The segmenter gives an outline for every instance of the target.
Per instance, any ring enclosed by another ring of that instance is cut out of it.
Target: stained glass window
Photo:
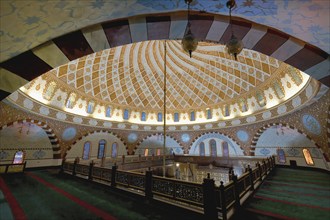
[[[111,108],[109,105],[106,110],[106,117],[111,117]]]
[[[17,151],[14,156],[13,163],[14,164],[19,164],[23,163],[24,159],[24,152],[22,151]]]
[[[229,157],[229,151],[228,144],[225,140],[223,143],[222,141],[222,151],[223,157]]]
[[[161,154],[161,149],[157,149],[157,156],[160,156]]]
[[[88,104],[87,109],[87,113],[92,114],[94,110],[94,104],[95,106],[94,102],[90,101]]]
[[[145,149],[144,156],[148,156],[149,150],[147,149]]]
[[[212,119],[212,113],[211,109],[207,109],[207,119]]]
[[[104,157],[105,150],[106,142],[105,140],[100,140],[99,143],[98,153],[98,157],[99,159]]]
[[[89,159],[90,151],[91,147],[91,143],[88,141],[86,142],[85,142],[83,150],[83,155],[82,159],[87,160]]]
[[[311,155],[309,150],[305,148],[304,150],[303,148],[303,153],[305,160],[308,166],[309,165],[314,165],[314,162]]]
[[[157,118],[158,122],[162,122],[162,113],[158,113]]]
[[[195,112],[193,110],[190,114],[190,121],[195,121]]]
[[[141,114],[141,121],[146,121],[146,114],[147,113],[143,112]]]
[[[48,86],[44,94],[44,98],[47,100],[50,100],[52,97],[55,91],[56,84],[55,82],[51,82]]]
[[[115,141],[112,145],[111,157],[113,158],[117,157],[117,153],[118,149],[117,150],[118,145]]]
[[[246,112],[248,109],[246,102],[246,100],[244,99],[240,99],[240,107],[242,112]]]
[[[277,149],[277,158],[279,163],[281,164],[285,164],[286,160],[285,153],[283,149]]]
[[[302,82],[302,77],[299,71],[300,70],[297,70],[292,67],[290,71],[290,76],[296,85],[299,86]]]
[[[213,139],[211,139],[209,143],[210,145],[210,149],[211,155],[212,157],[216,157],[217,155],[217,150],[216,141]]]
[[[124,112],[123,118],[124,120],[128,120],[129,118],[129,113],[128,109],[125,109]]]
[[[199,146],[199,150],[200,156],[205,156],[205,146],[204,142],[201,142]]]
[[[174,122],[179,122],[179,113],[174,113]]]
[[[66,103],[66,107],[72,109],[76,98],[76,94],[75,93],[71,93],[69,96],[69,97]]]
[[[266,105],[266,101],[265,98],[263,94],[264,93],[258,90],[256,93],[256,95],[257,101],[260,107],[262,107]]]
[[[274,81],[276,82],[273,82],[273,87],[276,92],[277,95],[279,99],[281,99],[285,97],[284,90],[278,81]]]
[[[225,105],[224,108],[224,116],[226,117],[230,115],[229,106],[230,105]]]

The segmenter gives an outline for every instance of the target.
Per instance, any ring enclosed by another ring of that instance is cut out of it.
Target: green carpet
[[[201,215],[197,214],[167,205],[160,204],[154,201],[150,202],[146,201],[143,197],[137,196],[132,196],[128,193],[122,193],[117,191],[113,191],[109,186],[105,186],[63,174],[59,175],[57,170],[46,170],[42,171],[35,171],[24,174],[15,174],[3,176],[5,182],[16,199],[24,211],[28,219],[100,219],[92,213],[75,202],[41,183],[32,177],[34,175],[50,183],[61,190],[113,216],[118,219],[129,220],[146,220],[150,219],[154,220],[177,219],[201,219]]]
[[[242,212],[239,216],[251,216],[244,219],[295,219],[318,220],[330,219],[330,176],[329,174],[317,171],[304,170],[285,168],[276,168],[273,174],[269,175],[254,195],[244,206]]]

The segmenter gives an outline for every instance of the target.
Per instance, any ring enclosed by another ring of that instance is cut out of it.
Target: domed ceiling
[[[273,77],[277,79],[281,77],[278,70],[282,62],[252,51],[245,51],[237,62],[225,52],[224,46],[210,43],[201,42],[197,50],[193,54],[192,59],[182,50],[180,41],[166,41],[167,57],[166,61],[167,81],[167,102],[166,106],[169,111],[178,111],[203,108],[215,106],[224,101],[254,92],[256,87],[269,83]],[[151,111],[162,111],[164,96],[164,49],[165,41],[146,41],[122,46],[100,52],[77,60],[54,70],[50,73],[57,77],[63,82],[73,87],[87,99],[95,99],[99,102],[129,108]]]
[[[236,60],[226,52],[224,45],[207,42],[201,42],[191,58],[183,51],[180,40],[151,40],[115,47],[83,57],[56,68],[32,81],[20,90],[30,100],[55,109],[66,114],[70,114],[109,121],[118,122],[126,121],[132,123],[157,125],[163,123],[164,105],[164,85],[165,55],[166,59],[166,114],[167,124],[192,124],[218,121],[241,118],[245,116],[249,116],[281,106],[302,92],[310,82],[309,76],[290,66],[273,58],[245,48]],[[311,97],[319,87],[315,86],[308,96]],[[299,107],[302,102],[295,107]]]

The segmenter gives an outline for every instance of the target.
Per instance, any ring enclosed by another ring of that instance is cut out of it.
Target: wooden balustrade
[[[90,180],[97,179],[110,183],[111,187],[129,188],[134,189],[145,195],[146,198],[151,199],[155,196],[164,198],[179,202],[181,206],[185,204],[194,206],[204,210],[204,214],[207,219],[218,219],[219,215],[224,220],[228,219],[228,214],[230,210],[234,209],[234,213],[240,210],[242,199],[250,194],[255,190],[257,184],[260,184],[275,166],[275,157],[264,159],[260,165],[259,161],[253,169],[248,167],[245,173],[238,178],[234,174],[231,181],[224,185],[222,181],[219,187],[214,185],[214,180],[209,178],[205,178],[203,184],[189,182],[157,176],[153,176],[150,170],[143,174],[126,171],[122,170],[118,170],[118,166],[113,166],[112,169],[106,168],[95,167],[92,162],[89,166],[75,163],[65,162],[62,165],[62,170],[70,174],[88,176]]]
[[[26,167],[26,160],[24,163],[18,164],[0,164],[0,173],[15,173],[24,172]]]

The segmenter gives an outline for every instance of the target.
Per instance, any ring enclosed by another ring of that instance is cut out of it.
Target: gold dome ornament
[[[191,4],[192,0],[185,0],[185,3],[188,4],[188,17],[187,30],[184,35],[181,44],[182,42],[182,46],[183,50],[189,53],[190,59],[192,56],[192,52],[196,50],[198,45],[198,42],[194,35],[193,35],[191,31],[190,14],[190,2]]]
[[[239,39],[233,34],[232,35],[230,39],[226,44],[226,49],[229,54],[234,56],[235,58],[236,61],[237,59],[237,55],[242,51],[243,47],[243,42]]]
[[[227,8],[229,8],[229,23],[231,30],[231,37],[225,46],[226,46],[227,53],[235,57],[235,60],[237,60],[237,55],[242,51],[243,47],[243,42],[234,35],[233,27],[232,25],[231,12],[234,7],[236,7],[236,3],[235,0],[228,0],[226,4]]]
[[[192,33],[190,27],[190,23],[188,23],[188,30],[184,36],[182,40],[182,46],[184,50],[185,51],[189,53],[190,59],[192,56],[192,52],[195,51],[198,45],[198,41],[197,40]]]

